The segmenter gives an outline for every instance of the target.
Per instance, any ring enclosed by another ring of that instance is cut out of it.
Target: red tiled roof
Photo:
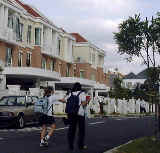
[[[86,39],[79,34],[77,33],[71,33],[71,34],[76,40],[76,42],[88,42]]]
[[[34,9],[27,5],[22,3],[21,1],[17,0],[15,0],[18,4],[22,6],[27,12],[36,17],[41,17]]]

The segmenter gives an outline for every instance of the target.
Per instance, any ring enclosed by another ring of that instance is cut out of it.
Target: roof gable
[[[71,33],[71,34],[76,40],[76,42],[89,42],[87,40],[78,33]]]
[[[15,0],[18,4],[22,6],[28,13],[35,17],[41,17],[35,10],[28,5],[25,4],[18,0]]]
[[[125,75],[124,79],[137,79],[137,76],[132,72],[127,75]]]

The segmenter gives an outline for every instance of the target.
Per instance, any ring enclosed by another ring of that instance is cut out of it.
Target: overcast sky
[[[107,69],[113,69],[118,68],[118,70],[124,74],[128,74],[129,72],[133,72],[137,74],[139,72],[145,68],[140,62],[136,61],[131,64],[126,62],[125,61],[123,56],[117,54],[117,48],[114,40],[113,39],[113,32],[117,32],[119,23],[126,19],[130,16],[134,16],[135,13],[139,14],[140,13],[142,17],[146,17],[151,18],[151,16],[156,16],[156,14],[160,9],[160,0],[23,0],[26,4],[31,4],[37,8],[46,16],[54,22],[54,24],[65,29],[68,33],[73,32],[79,33],[97,46],[105,50],[106,54],[105,61],[105,65]]]

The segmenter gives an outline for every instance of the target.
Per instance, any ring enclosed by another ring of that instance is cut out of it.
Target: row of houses
[[[147,79],[147,69],[145,69],[143,70],[137,74],[137,75],[132,72],[124,76],[122,86],[123,86],[130,89],[134,89],[139,85],[144,84]]]
[[[30,89],[38,89],[44,86],[53,85],[58,90],[65,90],[71,87],[73,83],[78,81],[82,84],[83,88],[90,90],[100,90],[109,91],[109,76],[104,68],[104,63],[105,51],[89,41],[82,36],[78,33],[67,33],[64,29],[57,26],[50,20],[38,10],[34,7],[27,4],[19,0],[0,0],[0,64],[3,69],[1,76],[0,90],[4,90],[8,87],[9,88],[18,88],[26,91]]]

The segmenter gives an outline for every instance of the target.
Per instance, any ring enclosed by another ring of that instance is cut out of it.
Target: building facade
[[[22,90],[29,90],[29,88],[40,88],[40,86],[45,86],[49,84],[53,84],[63,88],[66,83],[71,84],[77,81],[81,82],[85,87],[95,88],[96,84],[101,85],[105,88],[107,75],[103,72],[104,58],[105,55],[103,50],[90,43],[77,33],[70,34],[61,28],[58,27],[38,10],[18,0],[0,0],[0,62],[3,69],[1,83],[1,88],[4,89],[10,85],[19,85]]]

